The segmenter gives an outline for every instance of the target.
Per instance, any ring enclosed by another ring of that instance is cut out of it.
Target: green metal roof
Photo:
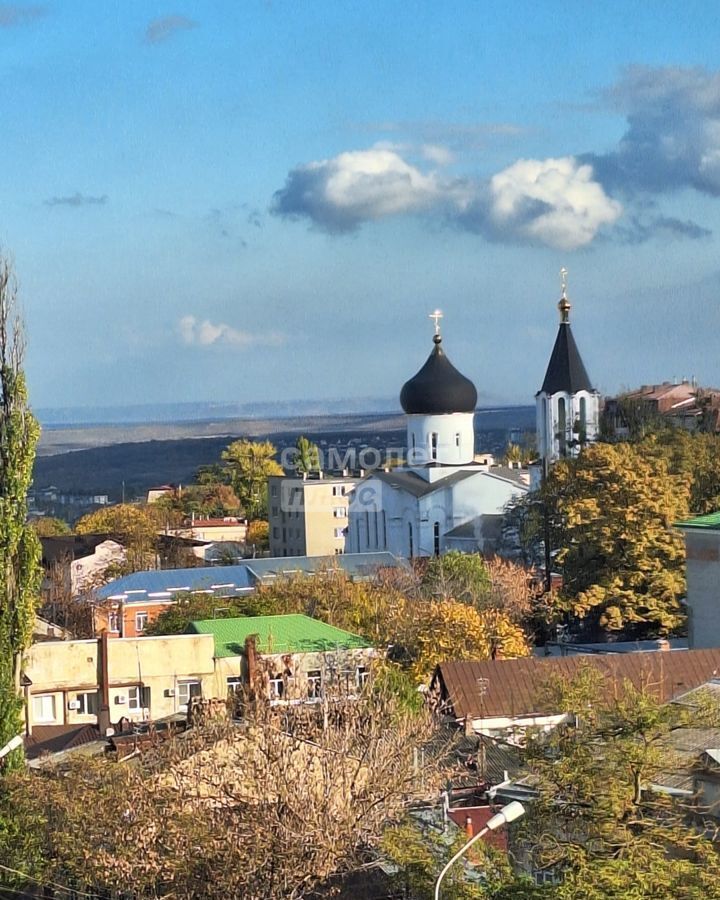
[[[715,529],[720,529],[720,512],[715,512],[675,523],[677,527],[682,528]]]
[[[241,655],[244,651],[245,638],[252,635],[257,635],[257,649],[260,653],[275,654],[330,651],[337,649],[370,648],[371,644],[361,637],[300,614],[279,615],[192,621],[187,628],[190,633],[211,634],[215,637],[215,657],[229,657]]]

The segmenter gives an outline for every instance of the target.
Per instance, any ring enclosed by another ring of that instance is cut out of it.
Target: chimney
[[[472,819],[471,815],[467,814],[465,820],[465,830],[468,841],[474,836]]]
[[[247,669],[249,693],[251,699],[254,695],[255,685],[257,677],[258,667],[257,662],[256,635],[248,635],[245,640],[245,655],[247,663]]]
[[[110,717],[109,686],[109,672],[108,631],[104,629],[98,641],[98,659],[97,668],[99,691],[98,728],[102,736],[106,736],[112,729]]]
[[[657,650],[662,651],[670,651],[671,647],[670,642],[665,638],[661,638],[656,641]]]

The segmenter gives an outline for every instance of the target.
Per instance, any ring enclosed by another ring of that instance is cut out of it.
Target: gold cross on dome
[[[437,309],[428,317],[434,320],[434,330],[435,335],[440,335],[440,321],[443,317],[443,313],[438,309]]]
[[[567,282],[568,270],[564,266],[560,269],[561,285],[562,297],[566,297],[567,287]]]

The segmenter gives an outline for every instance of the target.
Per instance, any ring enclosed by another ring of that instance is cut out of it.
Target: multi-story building
[[[345,553],[349,501],[352,491],[361,479],[353,476],[328,474],[321,472],[304,478],[300,476],[271,476],[268,481],[269,539],[271,556],[325,556]]]

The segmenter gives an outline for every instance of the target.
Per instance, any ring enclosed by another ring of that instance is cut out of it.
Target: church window
[[[559,451],[562,456],[566,453],[566,444],[567,424],[566,405],[565,398],[561,397],[558,400],[558,433]]]
[[[460,433],[456,433],[455,436],[455,444],[456,448],[459,448],[461,444],[461,437]]]
[[[412,523],[408,523],[409,537],[409,555],[411,558],[414,554],[413,539],[413,530]]]
[[[374,513],[374,521],[375,543],[375,547],[379,549],[379,514],[377,510]]]
[[[370,522],[369,517],[370,515],[368,509],[365,512],[365,518],[366,540],[366,545],[369,550],[370,544]]]
[[[438,450],[438,432],[431,432],[431,460],[437,460]]]
[[[434,555],[439,557],[440,553],[440,527],[439,522],[434,522]]]
[[[587,401],[585,397],[581,397],[579,403],[579,432],[578,437],[581,444],[585,443],[587,439]]]

